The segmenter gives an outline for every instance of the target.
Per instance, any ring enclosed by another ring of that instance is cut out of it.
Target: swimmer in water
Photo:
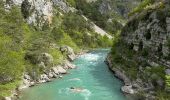
[[[83,92],[84,89],[80,88],[70,87],[70,91],[71,90],[74,92]]]

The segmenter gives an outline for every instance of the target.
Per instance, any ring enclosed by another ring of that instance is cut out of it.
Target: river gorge
[[[121,81],[114,77],[113,73],[110,71],[104,61],[109,51],[108,49],[99,49],[101,50],[96,50],[86,54],[82,55],[73,62],[77,67],[78,68],[69,71],[69,74],[65,75],[63,78],[54,80],[54,81],[47,83],[43,84],[23,90],[21,96],[20,100],[126,100],[126,98],[122,92],[121,93],[120,89],[123,84]],[[69,87],[79,88],[83,89],[79,92],[71,91],[73,90]]]

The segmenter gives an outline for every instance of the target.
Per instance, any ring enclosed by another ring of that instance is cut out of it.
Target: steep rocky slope
[[[96,23],[94,24],[96,24],[107,31],[108,32],[112,34],[114,34],[119,30],[120,30],[125,23],[128,16],[127,16],[129,12],[132,8],[136,7],[140,1],[141,0],[97,0],[90,2],[86,2],[86,0],[77,0],[77,4],[76,8],[82,11],[82,13],[88,17],[90,19]]]
[[[135,94],[137,95],[136,99],[149,100],[147,99],[156,100],[170,100],[169,93],[170,86],[169,84],[170,80],[169,75],[170,77],[169,69],[170,71],[170,45],[169,47],[170,39],[170,15],[169,10],[170,12],[169,0],[159,0],[155,1],[149,0],[144,0],[140,6],[140,7],[135,9],[135,12],[127,23],[123,28],[120,34],[117,34],[117,38],[113,46],[110,56],[108,56],[108,60],[110,67],[115,73],[117,77],[121,79],[125,82],[125,86],[121,88],[122,91],[129,94]]]

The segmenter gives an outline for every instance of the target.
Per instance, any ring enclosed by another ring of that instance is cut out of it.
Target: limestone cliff
[[[169,89],[169,78],[170,72],[169,74],[170,62],[170,23],[169,2],[168,0],[162,1],[157,0],[160,2],[155,2],[149,6],[146,7],[143,11],[139,12],[131,17],[119,35],[112,49],[112,66],[111,68],[116,72],[118,70],[129,77],[131,81],[130,86],[129,84],[123,87],[122,86],[122,91],[130,93],[136,93],[138,94],[138,98],[142,95],[141,99],[145,99],[160,100],[161,97],[165,99],[169,99],[168,93]],[[134,92],[129,91],[132,89]]]
[[[115,13],[122,16],[127,18],[127,14],[135,7],[139,4],[140,0],[101,0],[101,5],[100,3],[99,9],[100,13],[104,14],[108,14]]]

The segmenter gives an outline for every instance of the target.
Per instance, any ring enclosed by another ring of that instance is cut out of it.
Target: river
[[[108,49],[99,49],[101,50],[96,50],[89,53],[83,55],[78,58],[73,62],[77,67],[78,68],[69,71],[69,74],[65,75],[62,79],[58,79],[54,80],[51,82],[43,84],[23,90],[21,95],[21,99],[19,100],[126,100],[126,98],[120,90],[120,87],[123,85],[121,81],[114,77],[113,73],[110,71],[104,61],[109,51]],[[83,89],[81,92],[76,92],[70,89],[70,87],[80,88]]]

